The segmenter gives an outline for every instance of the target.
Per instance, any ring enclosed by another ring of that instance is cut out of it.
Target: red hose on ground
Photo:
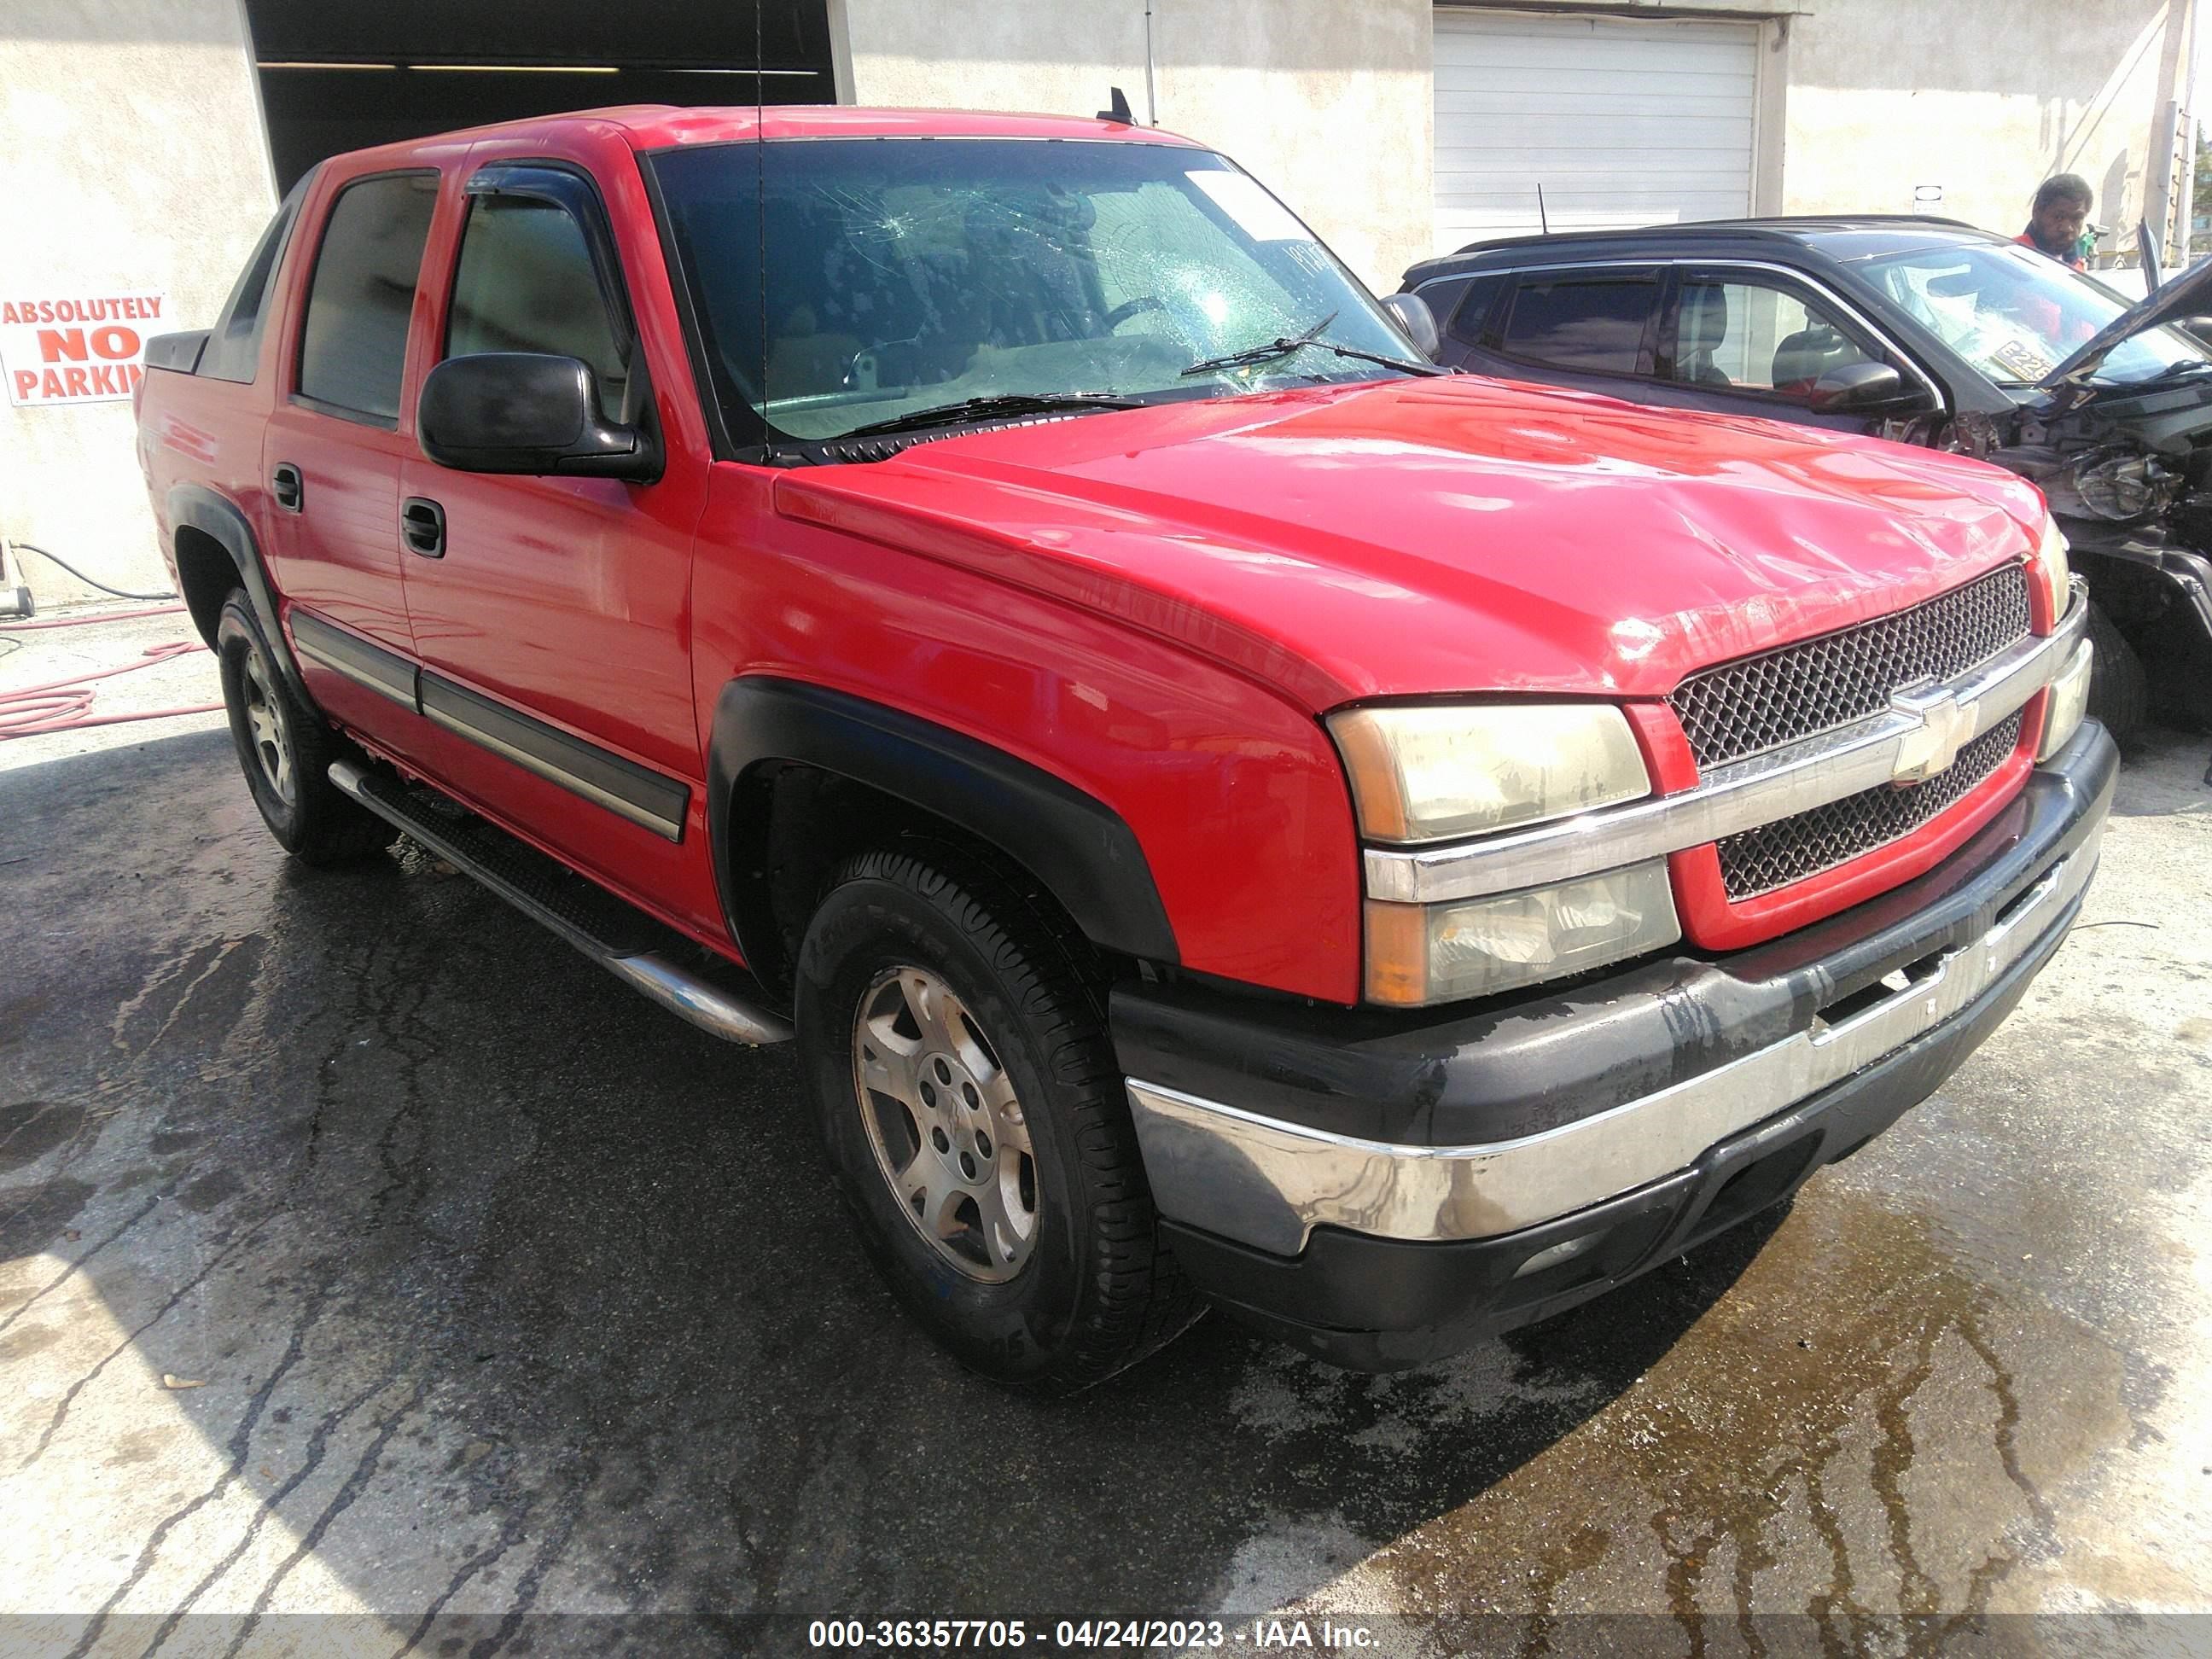
[[[43,684],[0,691],[0,739],[43,734],[83,727],[216,712],[225,707],[221,703],[96,715],[90,712],[96,692],[89,683],[149,666],[205,648],[198,641],[173,641],[146,648],[140,659],[111,668],[89,672]],[[167,613],[156,610],[16,626],[41,627],[67,626]]]

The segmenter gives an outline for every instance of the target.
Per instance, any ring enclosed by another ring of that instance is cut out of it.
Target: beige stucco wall
[[[2189,57],[2184,22],[2168,40],[2168,0],[1944,0],[1939,4],[1888,0],[1818,0],[1811,14],[1793,19],[1787,30],[1788,89],[1784,179],[1786,211],[1913,211],[1916,185],[1942,185],[1944,214],[2010,233],[2022,228],[2034,187],[2054,171],[2077,172],[2096,190],[2095,222],[2124,226],[2131,249],[2163,97],[2185,98]],[[2170,9],[2185,18],[2186,0],[2175,0]]]
[[[173,328],[210,324],[275,204],[252,68],[237,0],[5,0],[0,21],[0,294],[23,295],[78,287],[165,289]],[[112,585],[151,591],[164,578],[134,447],[128,402],[16,409],[0,398],[0,534],[43,545]],[[41,606],[88,592],[54,568],[33,556],[25,569]]]
[[[2036,182],[2061,167],[2082,173],[2098,190],[2100,223],[2134,225],[2164,97],[2185,97],[2189,44],[2167,21],[2187,0],[1674,0],[1669,10],[1769,14],[1760,118],[1760,205],[1790,211],[1911,211],[1916,185],[1942,185],[1946,212],[2005,230],[2018,228]],[[0,0],[0,291],[16,295],[81,286],[165,289],[176,326],[210,323],[274,202],[252,69],[238,0]],[[1236,157],[1280,194],[1379,292],[1426,252],[1431,199],[1431,0],[1152,0],[1157,118]],[[827,0],[841,96],[852,102],[1091,112],[1117,82],[1145,114],[1145,0]],[[0,535],[44,544],[121,586],[151,585],[161,574],[132,450],[128,404],[17,410],[0,401]],[[35,560],[27,571],[43,603],[81,591]]]
[[[1153,0],[1154,81],[1158,124],[1229,154],[1273,190],[1378,293],[1393,290],[1404,267],[1425,254],[1431,186],[1431,8],[1427,0]],[[830,0],[842,96],[864,105],[1017,109],[1088,115],[1104,106],[1111,84],[1123,87],[1139,120],[1146,117],[1144,0]]]

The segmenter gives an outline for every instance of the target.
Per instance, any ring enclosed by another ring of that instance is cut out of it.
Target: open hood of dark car
[[[2113,319],[2069,356],[2039,383],[2040,390],[2054,390],[2087,381],[2113,349],[2126,339],[2160,325],[2212,311],[2212,255],[2171,277],[2147,298]]]

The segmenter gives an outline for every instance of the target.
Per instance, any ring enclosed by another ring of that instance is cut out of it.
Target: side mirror
[[[1886,364],[1862,362],[1832,368],[1820,376],[1811,389],[1808,405],[1815,412],[1838,413],[1854,412],[1902,414],[1925,411],[1930,406],[1923,388],[1907,388],[1898,369]]]
[[[1385,296],[1380,303],[1389,311],[1424,358],[1434,361],[1441,343],[1437,322],[1428,305],[1419,295],[1401,292]]]
[[[595,376],[588,365],[576,358],[540,354],[485,353],[447,359],[427,376],[418,404],[416,427],[419,445],[430,461],[455,470],[490,473],[610,477],[642,482],[658,478],[663,467],[658,447],[642,428],[606,422],[600,415]]]

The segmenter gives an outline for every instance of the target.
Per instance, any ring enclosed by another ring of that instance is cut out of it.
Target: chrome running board
[[[725,1041],[751,1045],[780,1043],[793,1036],[790,1024],[754,1000],[749,977],[734,964],[712,963],[702,949],[662,923],[424,786],[407,786],[388,774],[339,760],[327,769],[334,786],[555,933],[630,987],[688,1022]],[[702,958],[698,967],[685,965],[687,957]]]

